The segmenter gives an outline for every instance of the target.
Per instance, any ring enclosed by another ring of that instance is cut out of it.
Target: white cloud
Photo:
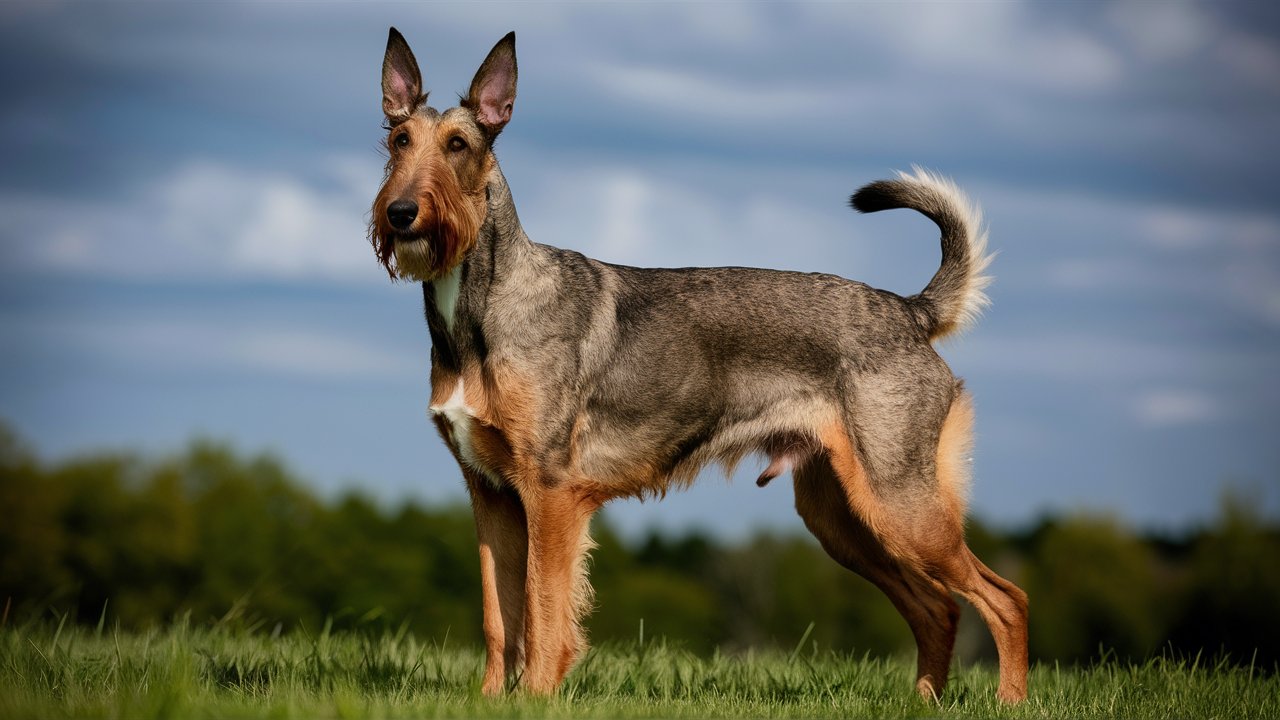
[[[894,3],[812,3],[789,6],[785,35],[763,29],[777,27],[776,8],[763,4],[736,5],[730,15],[683,9],[681,13],[632,13],[628,34],[618,34],[614,23],[602,24],[602,36],[619,41],[593,48],[594,62],[564,61],[562,70],[591,84],[596,92],[643,113],[672,118],[715,118],[715,128],[776,128],[778,122],[830,121],[837,126],[863,122],[869,116],[885,115],[901,118],[911,127],[931,126],[927,133],[935,136],[952,130],[943,119],[953,117],[957,109],[991,115],[996,123],[1017,124],[1027,110],[1007,102],[1010,93],[1032,92],[1075,99],[1116,89],[1127,79],[1124,57],[1091,23],[1057,24],[1018,2],[934,3],[915,12]],[[684,28],[666,39],[672,51],[654,52],[628,38],[665,24]],[[734,56],[757,57],[765,46],[777,60],[763,71],[753,63],[733,63]],[[714,62],[693,62],[709,41],[719,44],[722,55]],[[688,26],[723,22],[723,32],[692,33]],[[812,62],[813,54],[825,46],[822,62]],[[1043,133],[1043,124],[1033,119],[1034,132]],[[867,55],[875,58],[868,71]],[[789,44],[798,37],[803,46]]]
[[[852,35],[844,42],[870,46],[894,59],[893,65],[913,68],[930,76],[932,80],[961,77],[982,78],[983,83],[999,82],[1071,95],[1092,93],[1112,88],[1125,78],[1121,56],[1086,27],[1046,19],[1033,11],[1034,4],[1014,2],[965,3],[934,3],[912,10],[896,3],[825,3],[806,5],[803,11],[816,28]],[[937,89],[942,92],[963,92],[965,87],[943,86]]]
[[[634,258],[642,255],[647,231],[646,212],[652,212],[653,185],[644,178],[631,173],[619,172],[605,178],[599,187],[601,212],[600,227],[593,235],[597,238],[596,253],[604,256]]]
[[[207,160],[189,162],[114,201],[84,200],[69,214],[66,200],[42,196],[0,196],[0,211],[7,217],[4,272],[40,272],[129,279],[298,280],[311,282],[384,283],[364,234],[368,208],[381,176],[376,162],[337,157],[317,170],[269,173]],[[522,219],[534,240],[576,249],[609,261],[643,265],[705,265],[750,264],[812,270],[836,267],[852,273],[851,260],[858,252],[858,225],[841,201],[853,184],[817,204],[810,195],[825,182],[820,172],[801,188],[774,179],[743,183],[733,168],[717,164],[695,169],[522,157],[518,166],[537,168],[517,190]]]
[[[1194,2],[1141,2],[1131,0],[1115,3],[1106,8],[1103,16],[1110,26],[1121,33],[1131,49],[1144,59],[1156,62],[1184,59],[1204,47],[1219,30],[1213,18]]]
[[[1202,247],[1209,242],[1213,229],[1209,221],[1203,214],[1181,208],[1158,207],[1150,209],[1137,215],[1142,233],[1141,238],[1153,245],[1163,249],[1178,250]]]
[[[1103,259],[1089,258],[1070,258],[1054,262],[1049,266],[1047,280],[1051,286],[1067,290],[1085,290],[1123,286],[1132,286],[1133,278],[1130,272],[1131,268],[1116,262]]]
[[[1276,79],[1280,74],[1280,50],[1276,46],[1272,38],[1249,36],[1241,34],[1234,35],[1218,43],[1217,52],[1221,64],[1235,75],[1254,84],[1260,90],[1274,97],[1277,93]]]
[[[185,372],[240,371],[315,378],[367,377],[372,376],[409,378],[426,374],[427,356],[382,346],[375,342],[328,329],[239,323],[226,320],[175,320],[122,318],[108,325],[80,320],[52,322],[38,330],[50,344],[144,369],[158,364]]]
[[[1224,288],[1240,307],[1247,309],[1252,314],[1259,315],[1276,327],[1280,327],[1280,263],[1265,263],[1253,262],[1247,257],[1239,257],[1231,260],[1227,266],[1227,274],[1231,280]]]
[[[732,184],[732,169],[719,167],[710,170],[710,180],[684,168],[600,165],[577,167],[525,160],[539,167],[537,185],[517,188],[522,221],[533,240],[576,250],[605,261],[645,266],[689,266],[752,265],[810,270],[829,269],[851,275],[859,250],[850,211],[833,201],[830,206],[807,204],[803,190],[788,194],[775,187],[741,195]]]
[[[1133,400],[1132,409],[1137,420],[1146,426],[1155,427],[1167,427],[1203,423],[1216,419],[1221,413],[1220,404],[1213,397],[1198,391],[1188,389],[1166,388],[1142,393]]]
[[[797,118],[852,115],[858,97],[871,97],[874,93],[856,92],[845,83],[840,88],[811,86],[763,87],[744,78],[713,75],[688,68],[676,69],[628,64],[593,63],[584,70],[587,79],[598,91],[611,97],[613,101],[644,108],[646,112],[682,116],[693,114],[713,119],[722,124],[751,126]]]
[[[1109,28],[1119,33],[1124,42],[1123,48],[1142,62],[1153,65],[1191,64],[1212,68],[1212,77],[1244,81],[1274,97],[1277,88],[1275,79],[1280,72],[1280,54],[1272,38],[1257,33],[1253,27],[1230,27],[1215,14],[1206,10],[1207,4],[1192,2],[1145,2],[1131,0],[1112,4],[1105,9],[1104,18]]]
[[[33,269],[111,277],[220,278],[292,278],[373,282],[380,278],[365,236],[365,219],[379,176],[375,161],[358,162],[341,157],[312,175],[261,172],[212,161],[191,161],[115,202],[84,200],[70,211],[66,199],[38,196],[0,196],[0,207],[7,219],[5,251],[11,270]]]
[[[1224,377],[1256,377],[1266,374],[1276,361],[1275,352],[1261,352],[1234,346],[1194,345],[1181,338],[1162,340],[1143,340],[1128,336],[1115,336],[1096,331],[1046,329],[1035,333],[1016,333],[978,332],[947,348],[947,358],[965,372],[976,370],[990,373],[1078,383],[1080,387],[1099,388],[1106,387],[1121,388],[1145,381],[1177,383],[1197,380],[1206,381]]]
[[[1138,238],[1159,249],[1177,251],[1216,246],[1236,250],[1265,252],[1280,249],[1280,221],[1277,217],[1258,213],[1153,204],[1136,204],[1130,201],[1126,205],[1131,216],[1137,219]]]
[[[1038,187],[989,186],[974,189],[973,196],[981,198],[989,214],[993,244],[1006,252],[997,263],[1001,273],[999,284],[1042,295],[1047,290],[1072,293],[1084,290],[1101,291],[1118,300],[1142,296],[1145,303],[1161,297],[1173,304],[1194,300],[1210,310],[1280,325],[1280,215],[1270,212],[1173,204],[1166,200],[1138,200],[1105,194],[1065,193]]]
[[[227,348],[228,359],[247,368],[316,377],[361,376],[426,376],[426,356],[413,357],[337,335],[311,331],[258,329],[233,338]]]
[[[342,183],[337,188],[321,189],[295,175],[261,174],[234,167],[207,163],[190,164],[180,169],[156,194],[167,236],[220,260],[227,271],[276,277],[358,278],[361,273],[372,272],[371,251],[364,240],[367,209],[379,180],[374,161],[369,161],[364,183],[354,182],[351,161],[340,160],[325,173]]]

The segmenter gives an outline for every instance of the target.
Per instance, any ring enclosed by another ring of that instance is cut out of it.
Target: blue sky
[[[1271,3],[1003,3],[682,4],[0,3],[0,415],[47,459],[113,447],[172,452],[197,435],[229,440],[244,451],[274,451],[325,493],[353,486],[385,501],[462,499],[459,474],[427,419],[429,345],[416,286],[388,284],[363,236],[367,212],[381,175],[379,71],[388,25],[397,25],[413,46],[435,105],[451,105],[495,40],[514,28],[522,73],[514,116],[497,147],[526,229],[534,239],[621,263],[662,266],[733,264],[830,271],[909,295],[923,287],[939,263],[935,228],[910,212],[857,217],[844,204],[855,187],[916,163],[952,176],[985,208],[997,257],[991,307],[976,328],[941,351],[977,396],[975,514],[1011,526],[1049,512],[1106,511],[1141,527],[1183,528],[1212,517],[1224,486],[1250,488],[1266,513],[1280,514],[1280,193],[1274,175],[1280,156],[1280,12]],[[750,463],[730,486],[713,470],[697,488],[659,504],[619,503],[609,513],[623,529],[704,527],[733,536],[757,527],[797,528],[788,482],[756,489]]]

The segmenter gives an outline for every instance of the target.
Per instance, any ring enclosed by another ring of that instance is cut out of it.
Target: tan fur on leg
[[[964,515],[973,415],[968,394],[959,385],[940,432],[936,458],[937,490],[931,497],[880,499],[874,492],[868,476],[857,455],[855,441],[836,424],[824,426],[821,437],[837,487],[822,482],[822,465],[797,473],[797,508],[829,554],[882,588],[906,618],[916,636],[919,651],[917,689],[925,697],[936,696],[945,683],[955,634],[956,608],[948,593],[961,595],[977,609],[995,638],[1000,660],[1000,683],[996,694],[1003,702],[1018,702],[1026,697],[1027,653],[1027,597],[1020,588],[995,574],[973,555],[964,541]],[[852,522],[832,518],[830,509],[843,495]],[[820,502],[812,499],[818,493],[825,495]]]
[[[523,496],[529,520],[529,557],[526,587],[526,655],[525,670],[521,683],[524,688],[536,694],[552,693],[582,651],[584,641],[580,619],[588,604],[590,595],[586,585],[584,553],[591,546],[587,534],[591,517],[600,505],[597,501],[575,488],[562,485],[555,487],[542,487]]]
[[[960,610],[949,594],[936,583],[923,578],[885,552],[879,540],[848,508],[839,481],[826,458],[820,457],[795,470],[795,496],[797,511],[828,554],[840,564],[864,577],[883,591],[907,621],[916,640],[918,653],[917,690],[924,698],[934,699],[940,695],[947,681]]]
[[[484,621],[483,626],[487,655],[482,691],[485,695],[494,696],[504,692],[507,679],[518,671],[523,660],[527,548],[528,544],[524,509],[517,495],[510,488],[500,490],[476,473],[468,472],[467,477],[479,543]]]

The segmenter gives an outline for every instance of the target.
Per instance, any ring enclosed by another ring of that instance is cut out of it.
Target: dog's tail
[[[989,301],[983,290],[992,282],[984,273],[993,257],[986,252],[987,238],[980,209],[973,205],[952,181],[914,166],[911,173],[900,172],[897,179],[873,182],[858,190],[850,199],[851,206],[859,212],[867,213],[900,208],[914,209],[932,219],[941,229],[942,262],[939,269],[922,292],[907,299],[933,340],[964,329],[975,321]]]

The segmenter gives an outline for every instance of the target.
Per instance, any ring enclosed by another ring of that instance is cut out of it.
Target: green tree
[[[1171,644],[1190,653],[1200,649],[1213,653],[1224,650],[1237,662],[1247,663],[1256,660],[1262,667],[1273,666],[1280,661],[1280,622],[1277,617],[1280,604],[1280,536],[1275,527],[1265,524],[1255,508],[1261,504],[1241,495],[1228,494],[1224,497],[1218,522],[1194,542],[1188,583],[1181,609],[1171,631]]]
[[[1079,516],[1047,523],[1038,532],[1029,557],[1026,588],[1031,602],[1030,643],[1033,657],[1049,660],[1082,661],[1096,657],[1101,646],[1125,658],[1143,658],[1158,647],[1165,621],[1165,597],[1158,582],[1153,552],[1113,520],[1105,517]]]
[[[60,595],[74,580],[72,573],[62,562],[68,541],[61,520],[61,509],[65,502],[65,494],[59,485],[49,482],[30,450],[6,425],[0,423],[0,608],[9,603],[12,612],[23,614],[41,610]]]

